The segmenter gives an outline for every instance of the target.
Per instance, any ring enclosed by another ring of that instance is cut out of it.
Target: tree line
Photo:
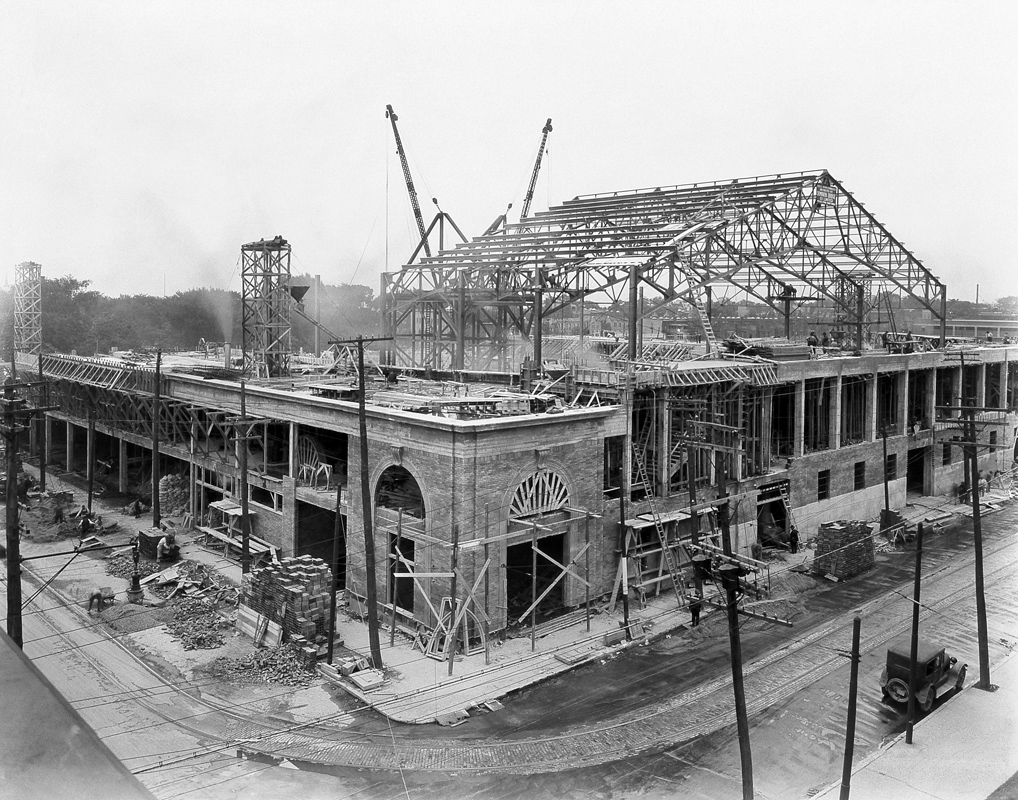
[[[157,348],[168,350],[188,350],[197,348],[200,341],[241,343],[243,322],[242,299],[239,292],[210,288],[196,288],[161,297],[146,295],[107,296],[91,288],[91,282],[68,275],[57,278],[42,277],[42,336],[44,352],[76,353],[80,355],[107,354],[114,350]],[[323,284],[321,296],[315,299],[313,281],[305,279],[311,289],[303,299],[303,311],[313,318],[315,307],[320,309],[319,323],[328,331],[319,335],[323,348],[331,333],[340,338],[376,335],[380,329],[379,303],[370,287],[346,284],[338,286]],[[14,330],[14,290],[8,286],[0,291],[0,346],[5,355],[12,351]],[[293,349],[311,351],[314,344],[315,327],[296,312],[291,312],[291,344]]]

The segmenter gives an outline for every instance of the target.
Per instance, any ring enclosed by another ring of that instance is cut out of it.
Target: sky
[[[554,121],[532,211],[591,193],[826,168],[948,287],[949,298],[989,300],[1018,293],[1012,229],[1018,210],[1018,52],[1018,2],[891,2],[599,2],[307,2],[0,0],[0,213],[8,283],[20,261],[36,261],[50,279],[70,274],[106,294],[171,294],[200,286],[240,290],[240,245],[279,234],[291,242],[293,273],[320,274],[325,282],[378,286],[381,272],[400,268],[416,244],[415,227],[385,105],[393,105],[427,223],[435,215],[433,196],[468,236],[479,235],[511,203],[520,212],[546,118]]]

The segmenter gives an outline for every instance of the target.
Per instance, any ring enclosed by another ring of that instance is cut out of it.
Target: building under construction
[[[250,532],[256,553],[311,554],[331,561],[337,531],[341,547],[336,572],[351,604],[362,610],[367,593],[364,522],[371,514],[378,612],[412,634],[435,637],[458,607],[470,645],[613,595],[626,581],[643,593],[683,592],[692,581],[691,556],[717,546],[718,493],[725,495],[734,553],[749,559],[761,544],[785,546],[794,527],[805,541],[826,521],[875,518],[885,506],[901,509],[909,495],[946,495],[971,481],[958,444],[977,436],[981,471],[1008,469],[1014,460],[1018,345],[946,341],[946,287],[831,175],[824,171],[582,196],[454,247],[419,258],[382,280],[386,340],[359,376],[352,349],[310,359],[290,351],[289,243],[279,237],[242,246],[245,342],[167,356],[86,358],[37,352],[38,330],[22,330],[20,365],[48,377],[45,421],[33,428],[31,446],[51,463],[82,472],[101,462],[122,491],[145,475],[183,487],[179,511],[222,546],[236,541],[243,466],[250,499]],[[808,319],[819,341],[746,340],[735,331],[714,335],[713,309],[747,299],[771,308],[789,332],[795,320]],[[893,308],[904,301],[921,308],[941,335],[918,338],[893,329]],[[19,325],[38,325],[38,269],[19,272]],[[697,321],[702,336],[676,336],[682,326],[647,326],[663,316]],[[358,377],[365,385],[366,464],[362,459]],[[362,473],[367,476],[368,504],[359,492]],[[606,335],[605,317],[623,321]]]

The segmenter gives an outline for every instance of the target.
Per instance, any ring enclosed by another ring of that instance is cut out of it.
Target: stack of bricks
[[[284,558],[279,562],[251,572],[243,579],[241,604],[279,624],[283,631],[283,641],[297,644],[312,665],[317,658],[319,643],[327,638],[330,615],[330,590],[332,583],[332,573],[324,560],[306,556]]]
[[[184,476],[171,474],[161,478],[159,482],[159,497],[161,514],[174,516],[181,515],[186,512],[189,502],[189,494],[188,481]]]
[[[875,562],[875,550],[870,524],[858,521],[843,521],[824,523],[819,527],[816,540],[813,568],[817,573],[843,579],[857,575],[873,567]]]

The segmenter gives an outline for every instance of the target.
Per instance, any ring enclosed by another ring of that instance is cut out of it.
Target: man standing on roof
[[[816,356],[816,350],[819,345],[819,340],[815,332],[811,331],[807,339],[806,343],[810,348],[810,352],[811,356]]]

